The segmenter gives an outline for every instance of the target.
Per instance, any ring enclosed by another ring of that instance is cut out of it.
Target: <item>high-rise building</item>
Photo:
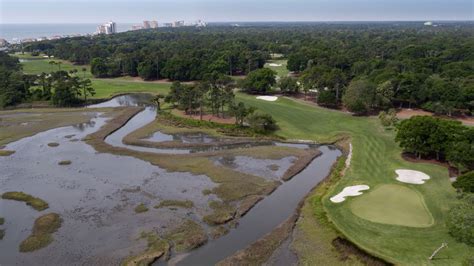
[[[150,29],[151,28],[150,21],[145,21],[147,20],[143,21],[143,28],[146,29]]]
[[[185,25],[184,22],[185,21],[174,21],[173,23],[173,27],[181,27]]]
[[[99,34],[112,34],[116,33],[116,23],[111,21],[110,21],[106,23],[98,26],[97,29],[96,33]]]
[[[150,22],[150,27],[153,28],[158,28],[158,22],[155,20]]]

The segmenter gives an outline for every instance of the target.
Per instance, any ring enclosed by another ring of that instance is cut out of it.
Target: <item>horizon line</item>
[[[433,22],[474,22],[474,19],[417,19],[409,20],[405,19],[395,20],[252,20],[240,20],[218,21],[207,21],[200,19],[193,19],[191,20],[184,20],[185,22],[189,21],[193,21],[202,20],[208,23],[324,23],[331,22],[335,23],[360,22],[358,23],[367,22],[424,22],[428,21]],[[141,23],[144,21],[157,21],[153,19],[143,19],[145,20],[132,22],[126,21],[120,21],[108,20],[93,22],[7,22],[5,23],[0,21],[0,25],[17,24],[89,24],[104,23],[104,21],[111,21],[117,23],[132,24],[137,23]],[[178,20],[167,21],[163,21],[160,23],[167,23],[175,21],[180,21],[184,19],[176,19]]]

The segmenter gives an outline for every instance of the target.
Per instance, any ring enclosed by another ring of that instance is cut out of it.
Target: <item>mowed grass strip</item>
[[[430,213],[425,204],[422,195],[413,189],[400,185],[390,184],[378,186],[369,193],[353,198],[350,206],[353,213],[361,218],[374,222],[388,224],[416,227],[428,227],[434,224],[433,218]]]

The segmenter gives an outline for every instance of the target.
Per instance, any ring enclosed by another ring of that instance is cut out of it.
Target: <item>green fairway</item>
[[[118,94],[136,92],[146,92],[155,94],[160,93],[167,93],[171,83],[161,83],[145,82],[133,80],[127,77],[110,79],[95,79],[90,72],[90,66],[86,66],[74,65],[68,61],[53,59],[43,59],[39,58],[34,60],[26,59],[27,61],[22,62],[23,70],[26,74],[40,74],[43,72],[47,73],[60,70],[58,66],[49,64],[50,61],[62,62],[61,66],[61,70],[69,71],[74,69],[78,70],[77,76],[84,77],[92,79],[92,85],[96,92],[96,94],[91,98],[108,98]],[[81,68],[86,68],[87,70],[84,74]]]
[[[360,196],[354,199],[350,205],[352,211],[355,215],[373,222],[414,227],[427,227],[433,225],[433,219],[423,200],[422,196],[414,190],[400,185],[389,184],[387,185],[382,185],[365,195]]]
[[[125,93],[140,92],[145,92],[155,94],[161,93],[166,94],[168,90],[171,85],[170,83],[156,83],[146,82],[128,81],[117,79],[92,79],[92,84],[97,94],[91,98],[108,98],[112,96]]]
[[[265,67],[271,69],[276,72],[279,77],[284,77],[288,76],[289,72],[290,71],[286,68],[287,64],[287,60],[268,60],[266,64],[265,63]]]
[[[92,78],[92,74],[90,72],[90,66],[86,65],[75,65],[67,61],[52,58],[50,59],[44,59],[40,57],[37,59],[33,59],[26,57],[28,58],[21,58],[22,62],[23,70],[26,74],[34,74],[49,73],[54,71],[58,71],[60,69],[66,71],[76,70],[78,71],[77,75],[81,77],[85,76],[87,78]],[[61,62],[60,66],[51,64],[49,63],[50,61]],[[87,68],[85,73],[82,72],[82,68]]]
[[[277,121],[281,129],[277,133],[289,139],[306,139],[324,142],[333,141],[341,136],[350,136],[353,147],[353,153],[351,165],[342,179],[323,198],[323,204],[328,217],[340,232],[363,249],[396,264],[424,264],[459,265],[474,253],[474,248],[458,242],[450,236],[445,224],[448,211],[458,202],[455,190],[451,185],[446,168],[431,164],[418,164],[407,162],[400,157],[401,150],[394,141],[394,132],[384,130],[377,118],[373,117],[354,117],[343,112],[330,110],[286,98],[281,98],[275,102],[269,102],[258,100],[253,96],[238,94],[236,99],[242,101],[272,115]],[[366,184],[373,188],[386,184],[399,184],[394,177],[395,169],[411,169],[425,172],[433,178],[423,186],[409,186],[422,196],[434,219],[433,226],[422,228],[392,225],[372,222],[354,215],[350,207],[351,200],[338,204],[332,203],[329,198],[345,187],[351,185]],[[438,256],[444,259],[429,261],[427,259],[442,242],[449,242],[449,248],[443,250]]]

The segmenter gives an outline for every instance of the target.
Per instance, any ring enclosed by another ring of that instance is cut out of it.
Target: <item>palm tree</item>
[[[61,71],[61,66],[62,62],[58,61],[59,62],[53,61],[49,61],[49,64],[52,65],[57,65],[58,66],[58,70]]]
[[[57,62],[55,61],[49,61],[49,64],[52,65],[57,65]]]
[[[87,97],[88,95],[93,96],[95,95],[95,91],[93,87],[90,79],[83,79],[80,83],[82,87],[82,93],[84,97],[84,103],[87,103]]]
[[[155,102],[155,104],[157,108],[157,112],[161,110],[161,100],[165,98],[165,96],[160,94],[158,94],[153,98],[154,99],[152,100],[154,104]]]
[[[87,70],[88,69],[84,67],[81,69],[83,73],[83,77],[85,80],[85,75]]]
[[[76,69],[72,69],[74,70],[70,70],[69,72],[72,76],[73,75],[77,74],[78,70]]]

